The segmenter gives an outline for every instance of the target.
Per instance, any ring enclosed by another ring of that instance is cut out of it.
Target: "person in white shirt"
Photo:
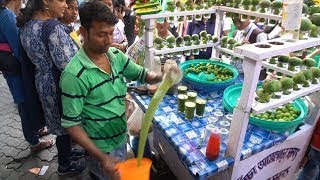
[[[252,44],[253,43],[267,41],[268,39],[267,33],[266,35],[263,31],[264,30],[259,29],[254,23],[250,22],[250,19],[249,19],[242,21],[242,20],[238,18],[234,18],[233,20],[234,24],[237,28],[237,30],[236,34],[234,38],[239,42]]]
[[[251,44],[259,42],[267,41],[268,39],[268,37],[266,33],[265,33],[253,23],[249,19],[242,21],[238,18],[234,18],[233,20],[235,27],[236,25],[237,30],[236,34],[234,38],[237,42],[240,42],[244,44]],[[240,61],[235,62],[233,65],[236,67],[240,74],[244,73],[243,72],[242,63],[241,59]],[[259,79],[264,79],[266,75],[265,76],[266,72],[265,70],[262,70]]]
[[[225,14],[223,18],[223,23],[222,28],[223,34],[224,36],[228,36],[228,34],[230,31],[232,27],[232,25],[233,23],[231,18],[226,16]]]
[[[115,47],[123,52],[126,52],[127,47],[128,43],[125,33],[124,29],[125,25],[123,21],[123,15],[121,11],[122,10],[116,9],[115,10],[114,5],[112,0],[99,0],[103,3],[118,17],[118,23],[114,26],[114,30],[113,35],[114,35],[113,39],[113,43],[111,46],[111,47]]]
[[[113,41],[115,43],[121,44],[122,42],[126,41],[126,36],[124,32],[124,28],[125,26],[124,22],[120,19],[119,19],[117,24],[115,25]]]

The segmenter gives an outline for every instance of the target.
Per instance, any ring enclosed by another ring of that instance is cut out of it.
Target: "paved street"
[[[58,164],[57,163],[57,150],[55,146],[49,149],[40,152],[36,154],[31,154],[28,143],[24,139],[21,127],[20,118],[18,114],[17,106],[13,102],[13,100],[5,80],[0,73],[0,179],[12,180],[16,180],[20,179],[22,180],[45,179],[50,179],[54,180],[59,179],[89,179],[87,171],[83,173],[79,176],[73,177],[59,177],[56,172]],[[39,176],[28,172],[29,169],[34,168],[40,168],[43,166],[50,166],[44,176]],[[54,137],[47,136],[46,138],[52,138]]]

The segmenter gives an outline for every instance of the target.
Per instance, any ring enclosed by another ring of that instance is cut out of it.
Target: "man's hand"
[[[176,73],[180,72],[180,69],[177,64],[176,61],[168,59],[168,61],[167,59],[164,65],[164,72],[172,72]]]
[[[111,47],[114,47],[122,51],[123,52],[127,51],[126,50],[126,45],[125,44],[113,43],[112,43]]]
[[[146,82],[149,84],[155,84],[162,81],[162,75],[161,73],[157,73],[152,71],[148,71],[146,77]]]
[[[243,44],[249,44],[251,43],[247,40],[243,40],[242,43]]]
[[[189,58],[189,60],[194,60],[194,58],[195,60],[194,55],[190,55]]]
[[[105,158],[101,161],[101,165],[103,169],[104,172],[113,180],[120,180],[120,175],[116,168],[115,169],[115,165],[119,162],[117,159],[110,156],[105,156]]]
[[[111,178],[112,176],[112,180],[119,180],[119,174],[116,169],[114,165],[118,162],[116,159],[105,154],[99,149],[96,146],[92,141],[87,135],[80,125],[78,125],[67,128],[67,130],[69,134],[75,142],[81,146],[87,151],[88,151],[90,155],[97,159],[100,162],[103,169]]]
[[[179,81],[181,80],[182,76],[181,70],[180,69],[176,62],[176,61],[168,59],[168,61],[167,59],[164,65],[164,73],[167,73],[169,76],[174,77],[176,77],[173,79],[177,79]],[[175,76],[172,76],[173,75]]]
[[[272,73],[272,74],[267,75],[266,80],[277,80],[277,78],[276,74]]]

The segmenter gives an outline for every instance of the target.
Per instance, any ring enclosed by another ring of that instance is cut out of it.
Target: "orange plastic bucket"
[[[150,178],[150,170],[152,163],[152,161],[151,160],[147,158],[143,158],[140,166],[138,168],[137,164],[137,160],[135,157],[134,159],[130,159],[123,162],[117,164],[117,168],[120,174],[121,180],[149,180]]]

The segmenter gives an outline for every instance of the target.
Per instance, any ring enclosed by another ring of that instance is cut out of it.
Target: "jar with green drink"
[[[178,86],[177,90],[178,88],[178,94],[187,94],[187,86],[181,85],[179,86]]]
[[[197,92],[192,90],[191,90],[187,92],[188,100],[188,101],[192,102],[196,102],[197,94]]]
[[[185,111],[185,103],[188,98],[189,97],[185,94],[178,94],[177,98],[178,96],[178,111],[183,112]]]
[[[194,118],[194,113],[196,105],[196,103],[194,102],[189,101],[185,102],[185,117],[186,119],[191,120]]]
[[[200,117],[202,117],[204,114],[206,104],[206,100],[201,98],[197,98],[196,101],[196,115]]]

